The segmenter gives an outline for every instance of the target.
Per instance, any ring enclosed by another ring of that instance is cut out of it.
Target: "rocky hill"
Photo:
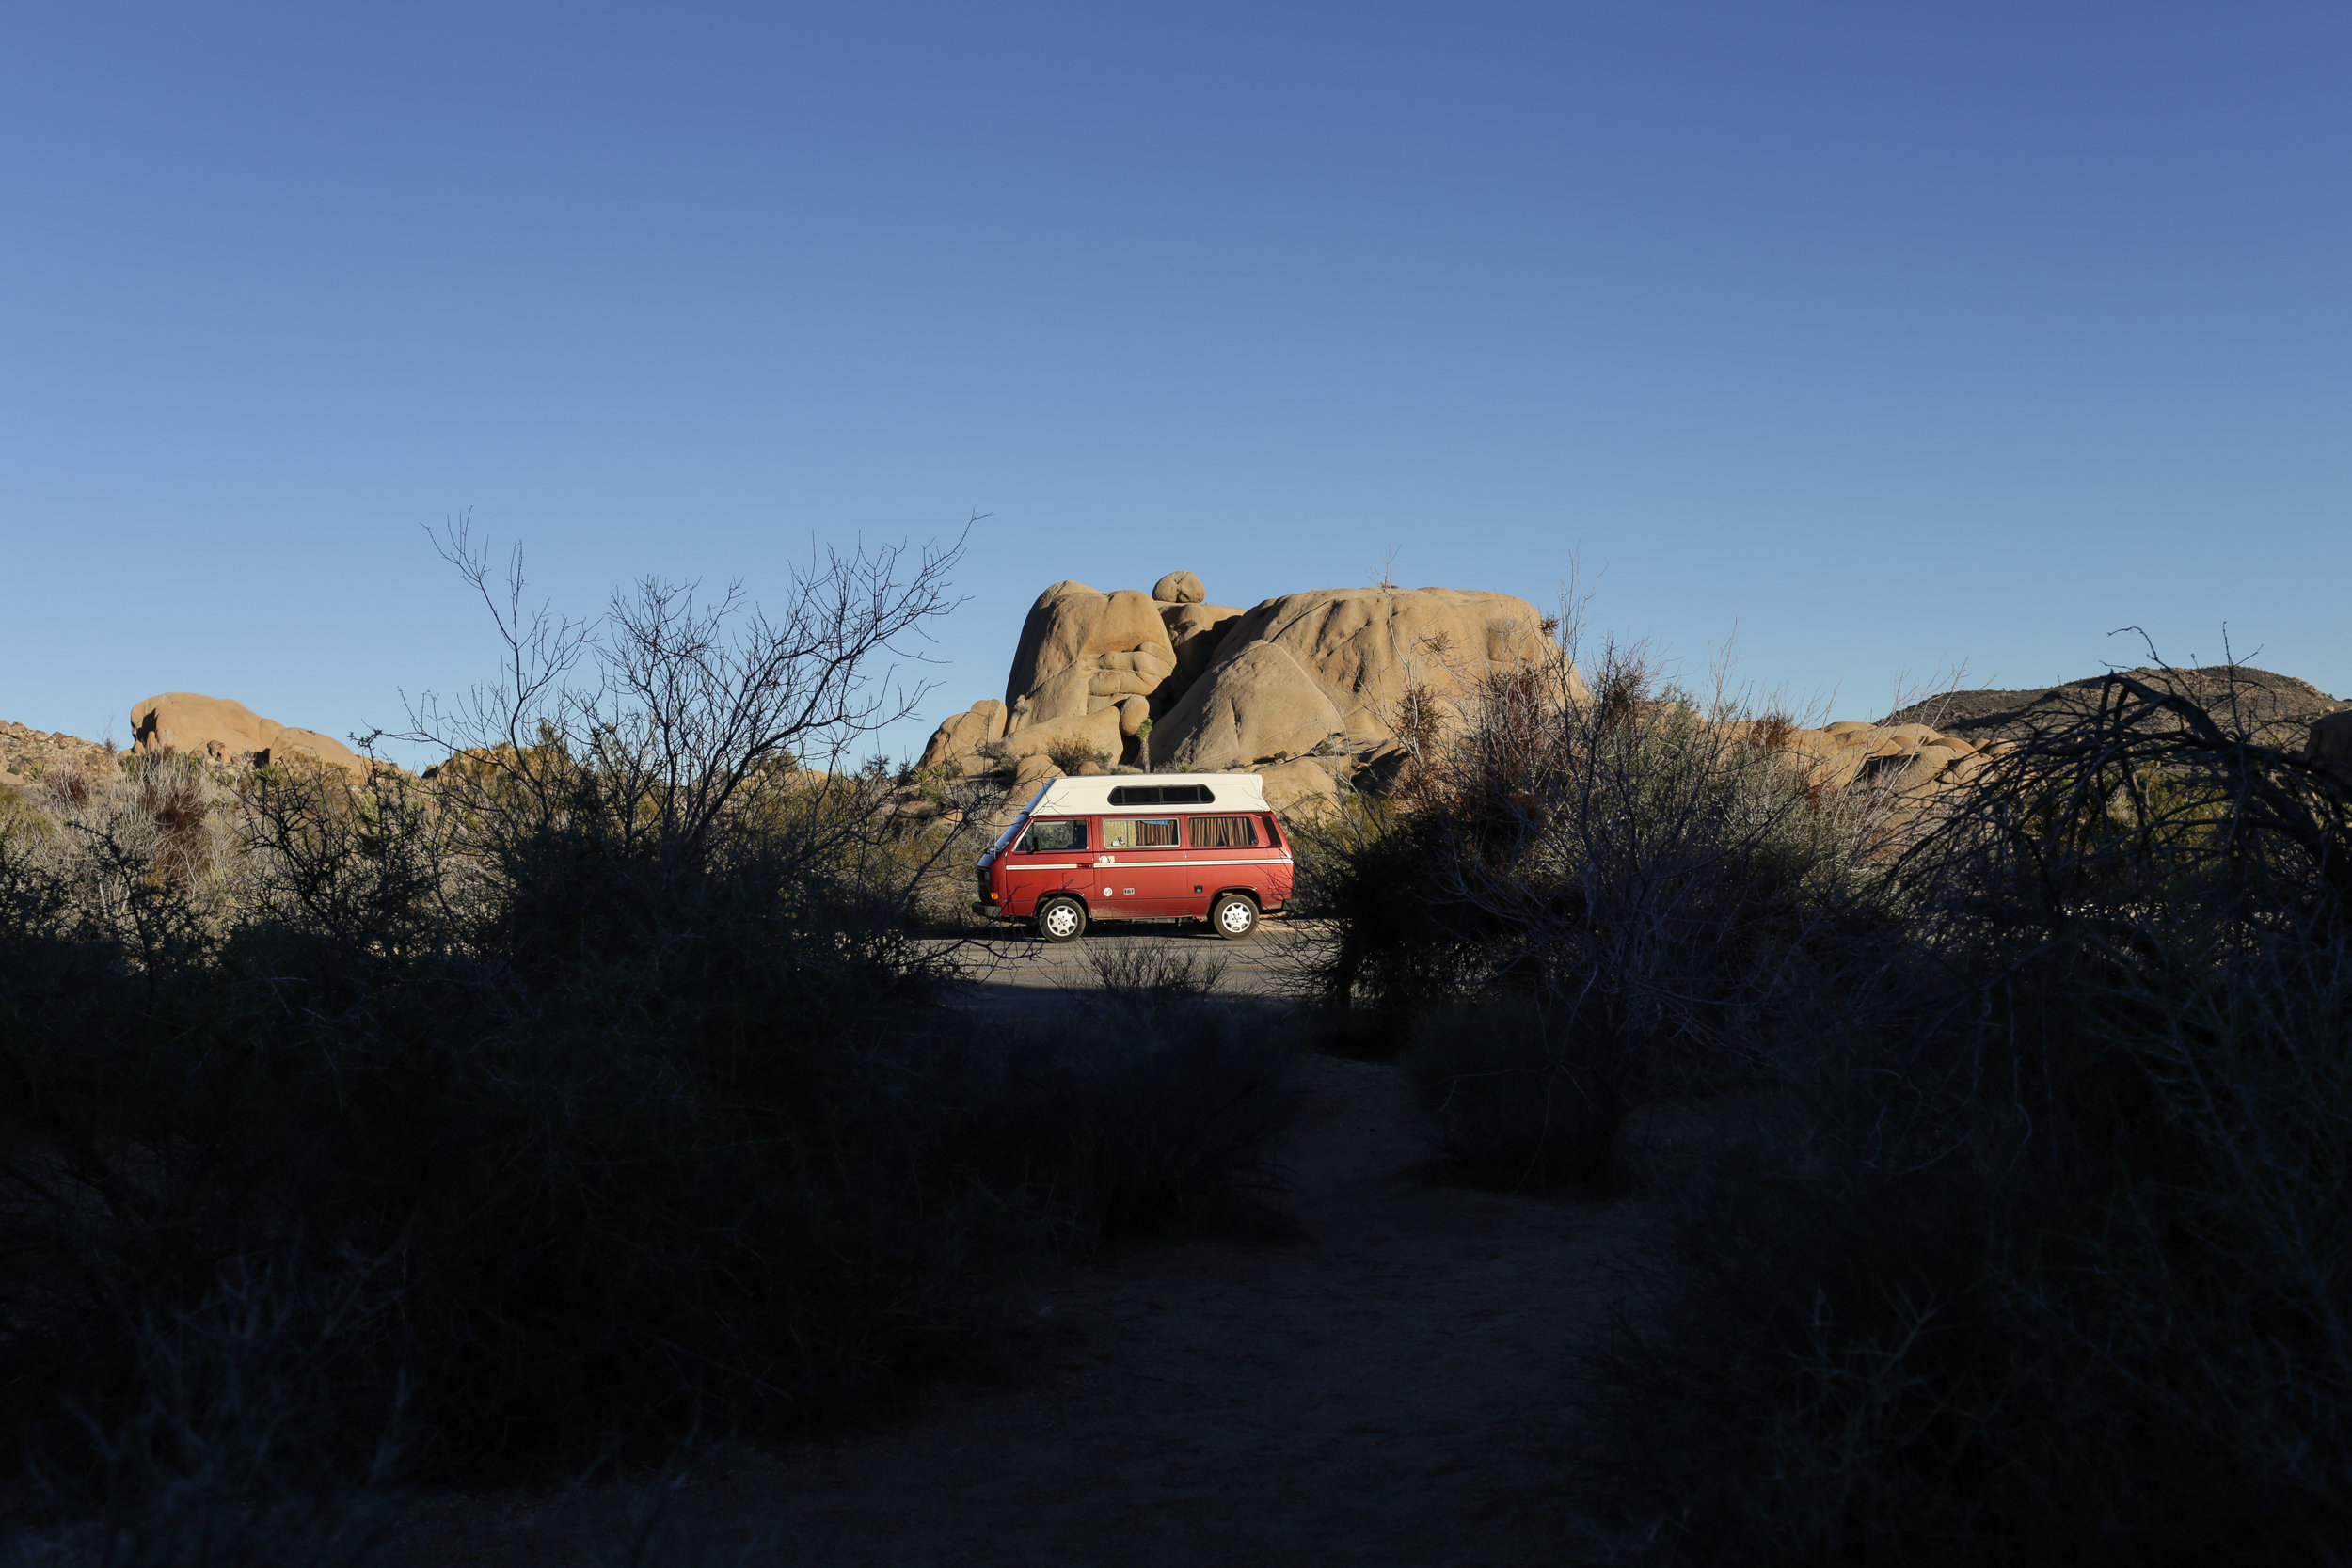
[[[147,699],[132,707],[131,720],[135,748],[144,751],[167,750],[204,755],[215,762],[263,765],[285,761],[296,753],[360,778],[366,775],[369,766],[346,746],[325,734],[262,718],[235,701],[177,691]]]
[[[1248,610],[1210,604],[1198,575],[1174,571],[1145,592],[1055,582],[1032,605],[1012,657],[1003,699],[987,698],[941,723],[920,758],[922,775],[995,773],[1021,786],[1067,771],[1255,770],[1277,810],[1309,809],[1392,776],[1411,729],[1440,730],[1482,677],[1537,657],[1561,657],[1551,627],[1528,601],[1503,593],[1431,587],[1317,590],[1270,598]],[[1965,780],[2003,748],[2088,710],[2103,676],[2045,689],[1950,692],[1868,722],[1846,721],[1815,730],[1766,725],[1757,730],[1821,788],[1882,784],[1905,800],[1925,800]],[[2240,665],[2134,673],[2178,690],[2275,744],[2352,763],[2352,706],[2298,679]],[[937,791],[918,781],[910,797]]]
[[[2333,698],[2303,680],[2246,666],[2226,665],[2180,670],[2143,668],[2127,673],[2159,689],[2178,692],[2220,716],[2247,726],[2273,744],[2300,749],[2315,722],[2330,714],[2352,710],[2352,702]],[[1901,708],[1880,722],[1884,725],[1924,723],[1977,742],[2024,739],[2080,717],[2094,707],[2105,676],[2092,676],[2053,687],[2010,690],[1983,689],[1947,693]]]
[[[997,773],[1021,785],[1068,771],[1258,771],[1277,810],[1332,802],[1352,787],[1378,787],[1406,753],[1406,729],[1441,729],[1481,677],[1560,652],[1548,624],[1528,601],[1502,593],[1431,587],[1319,590],[1277,596],[1248,610],[1210,604],[1197,575],[1167,574],[1150,593],[1056,582],[1030,608],[1001,699],[983,699],[938,726],[917,764],[925,775]],[[1961,782],[1991,752],[2087,712],[2105,677],[2093,676],[2050,688],[1944,693],[1870,722],[1842,721],[1816,730],[1773,726],[1773,742],[1825,787],[1885,779],[1910,795]],[[363,778],[372,765],[326,735],[263,718],[230,699],[166,692],[130,709],[135,750],[199,754],[224,766],[255,766],[299,756]],[[2352,766],[2352,705],[2301,680],[2243,665],[2131,672],[2252,728],[2268,742]],[[114,748],[0,720],[0,790],[23,791],[60,766],[111,767]],[[936,790],[921,784],[908,792],[913,816],[939,810]]]
[[[284,762],[297,755],[362,779],[370,767],[345,745],[323,734],[263,718],[235,701],[183,692],[159,694],[134,705],[129,713],[135,752],[199,754],[224,766],[257,766]],[[35,730],[22,724],[0,721],[0,788],[27,791],[44,775],[68,764],[91,768],[111,768],[119,754],[114,748],[67,735]]]
[[[68,765],[97,766],[109,762],[114,754],[110,748],[65,734],[40,731],[13,721],[0,721],[0,789],[25,790],[50,770]]]

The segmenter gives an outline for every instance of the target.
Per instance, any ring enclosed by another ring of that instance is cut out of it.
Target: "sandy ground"
[[[1300,1238],[1263,1245],[1198,1241],[1136,1246],[1042,1275],[1027,1294],[1039,1331],[1034,1356],[994,1386],[943,1386],[886,1428],[770,1453],[713,1456],[665,1494],[660,1561],[861,1564],[1500,1564],[1558,1560],[1566,1521],[1558,1455],[1568,1354],[1603,1322],[1632,1213],[1625,1204],[1511,1197],[1430,1182],[1421,1117],[1394,1067],[1314,1056],[1305,1063],[1306,1112],[1282,1153]],[[628,1561],[628,1514],[652,1494],[615,1488],[598,1494],[441,1500],[420,1522],[438,1561],[511,1564]],[[987,1006],[1050,1006],[1084,961],[1056,948]]]
[[[958,954],[972,985],[959,1004],[988,1017],[1030,1014],[1066,1000],[1072,990],[1090,990],[1101,983],[1094,960],[1107,952],[1135,947],[1157,948],[1221,971],[1216,994],[1240,1001],[1276,1003],[1287,997],[1286,982],[1300,949],[1325,939],[1322,927],[1308,923],[1268,919],[1250,939],[1227,941],[1203,927],[1159,923],[1097,925],[1079,942],[1057,944],[1035,940],[1019,928],[1007,928],[1001,939],[961,947]]]

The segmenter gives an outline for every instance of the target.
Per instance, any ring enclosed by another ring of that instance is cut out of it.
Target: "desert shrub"
[[[1211,995],[1228,967],[1221,952],[1190,950],[1156,942],[1102,940],[1087,944],[1084,956],[1102,993],[1115,1003],[1133,1008]]]
[[[973,910],[975,865],[1001,830],[998,815],[1006,800],[1007,781],[999,775],[984,773],[949,778],[942,784],[946,811],[930,816],[898,816],[882,843],[891,861],[886,876],[876,871],[881,885],[904,890],[904,927],[937,936],[952,936],[983,942],[1003,936],[1002,927]]]
[[[0,837],[38,832],[40,818],[37,809],[27,796],[27,792],[10,784],[0,784]]]
[[[133,1508],[156,1541],[212,1510],[334,1532],[350,1518],[325,1504],[381,1473],[476,1482],[662,1449],[684,1433],[755,1435],[833,1418],[987,1350],[996,1328],[988,1285],[1020,1249],[1143,1232],[1199,1212],[1262,1143],[1279,1092],[1251,1076],[1258,1051],[1217,1022],[1130,1031],[1118,1050],[1011,1053],[940,1005],[945,961],[906,929],[914,886],[951,835],[898,835],[882,815],[887,781],[803,772],[791,764],[896,712],[859,693],[859,658],[937,601],[857,563],[833,562],[781,622],[748,628],[649,589],[593,636],[499,607],[515,652],[509,683],[457,705],[451,759],[429,783],[275,768],[218,777],[182,758],[141,759],[114,778],[46,781],[39,828],[0,837],[0,1445],[73,1506]]]
[[[923,1005],[939,974],[902,928],[904,865],[871,830],[867,800],[763,765],[759,753],[862,721],[852,699],[795,687],[799,641],[760,632],[730,649],[711,618],[678,617],[659,594],[622,610],[600,691],[635,690],[635,705],[543,711],[528,743],[470,746],[428,792],[384,775],[358,787],[327,774],[260,770],[231,798],[183,758],[142,759],[120,779],[54,792],[54,828],[0,863],[0,1069],[8,1079],[5,1241],[15,1259],[0,1421],[16,1444],[103,1489],[103,1453],[145,1405],[138,1345],[157,1322],[195,1323],[229,1276],[261,1279],[290,1302],[338,1290],[366,1303],[339,1336],[336,1417],[308,1448],[348,1472],[395,1426],[410,1472],[489,1476],[691,1429],[757,1432],[872,1399],[957,1353],[979,1326],[966,1284],[1000,1205],[944,1164],[973,1072]]]
[[[1701,1090],[1772,1074],[1775,1034],[1836,991],[1846,1007],[1867,1007],[1886,980],[1883,900],[1864,868],[1884,816],[1874,797],[1823,800],[1746,727],[1659,694],[1638,660],[1611,654],[1585,692],[1565,661],[1532,664],[1487,679],[1442,744],[1426,748],[1394,802],[1359,798],[1299,835],[1307,907],[1342,918],[1337,942],[1312,954],[1305,984],[1324,1000],[1427,1017],[1416,1036],[1415,1072],[1444,1117],[1449,1150],[1462,1169],[1516,1180],[1611,1181],[1616,1131],[1627,1108],[1645,1096]],[[1501,1028],[1466,1027],[1465,1004],[1493,1006]]]
[[[1899,816],[1864,789],[1816,793],[1772,756],[1783,725],[1658,692],[1634,662],[1604,658],[1587,694],[1541,668],[1490,685],[1404,777],[1395,801],[1359,800],[1301,837],[1307,895],[1347,925],[1306,977],[1326,1000],[1368,1003],[1398,1019],[1449,1163],[1470,1178],[1518,1187],[1638,1181],[1666,1220],[1613,1334],[1578,1373],[1579,1494],[1595,1499],[1587,1557],[1665,1562],[2338,1561],[2352,1545],[2352,843],[2345,781],[2160,681],[2116,675],[2068,723],[1978,768],[1967,789]],[[1628,1108],[1662,1102],[1701,1136],[1643,1146],[1622,1136]]]
[[[1661,1267],[1592,1369],[1587,1479],[1619,1502],[1600,1556],[1687,1562],[2335,1561],[2352,1543],[2352,1357],[2344,1329],[2352,1303],[2352,944],[2340,873],[2351,845],[2343,782],[2133,677],[2115,677],[2092,713],[2008,757],[1899,870],[1909,940],[1925,955],[1912,1007],[1860,1034],[1824,1034],[1810,1059],[1788,1055],[1778,1091],[1732,1147],[1670,1182],[1678,1214]]]
[[[95,1432],[103,1504],[94,1517],[19,1533],[13,1561],[123,1564],[143,1568],[290,1568],[310,1564],[385,1562],[397,1515],[393,1488],[396,1453],[389,1441],[355,1466],[338,1420],[348,1413],[347,1331],[362,1323],[371,1305],[349,1291],[347,1283],[230,1266],[205,1297],[176,1313],[140,1323],[133,1354],[133,1387],[122,1418]]]
[[[1050,761],[1066,774],[1076,774],[1084,768],[1091,766],[1099,769],[1108,769],[1116,760],[1107,753],[1092,748],[1080,739],[1071,738],[1050,748],[1046,753]]]
[[[1439,1155],[1456,1173],[1485,1184],[1533,1192],[1564,1185],[1606,1187],[1614,1169],[1614,1147],[1625,1108],[1613,1092],[1623,1076],[1613,1041],[1580,1022],[1575,1013],[1549,1014],[1530,997],[1505,995],[1480,1002],[1430,1008],[1412,1020],[1403,1065],[1435,1117]]]
[[[1026,1110],[1015,1123],[1025,1130],[1019,1146],[999,1146],[1027,1189],[1045,1197],[1059,1223],[1080,1241],[1147,1236],[1183,1227],[1280,1233],[1280,1186],[1271,1147],[1296,1112],[1295,1049],[1280,1031],[1244,1012],[1172,990],[1123,994],[1107,988],[1097,1009],[1027,1037],[1008,1056],[1008,1071]]]
[[[2338,1336],[2352,1283],[2347,1259],[2343,992],[2280,1009],[2279,974],[2241,974],[2217,983],[2203,1006],[2273,1015],[2252,1034],[2191,1027],[2170,1040],[2110,1029],[2051,1041],[2061,1070],[2032,1117],[1947,1099],[1935,1144],[1897,1164],[1876,1120],[1916,1083],[1881,1079],[1885,1099],[1858,1085],[1680,1179],[1667,1266],[1592,1373],[1590,1476],[1627,1506],[1616,1521],[1663,1561],[2333,1561],[2345,1539],[2346,1370]],[[2119,1095],[2113,1052],[2137,1062],[2169,1127]]]

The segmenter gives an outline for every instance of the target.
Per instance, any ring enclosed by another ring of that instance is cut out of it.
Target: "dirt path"
[[[1620,1206],[1518,1198],[1428,1183],[1420,1168],[1426,1144],[1396,1069],[1317,1056],[1306,1064],[1307,1110],[1285,1153],[1302,1240],[1257,1246],[1202,1242],[1142,1246],[1057,1271],[1032,1290],[1043,1350],[1007,1387],[941,1387],[888,1430],[715,1463],[671,1493],[672,1522],[690,1554],[662,1560],[876,1564],[1497,1564],[1554,1560],[1563,1528],[1556,1449],[1565,1354],[1601,1323],[1628,1216]],[[626,1499],[606,1496],[467,1505],[462,1559],[508,1564],[615,1561]]]
[[[982,1017],[1010,1020],[1036,1016],[1041,1011],[1068,1004],[1072,992],[1091,990],[1101,983],[1096,962],[1109,953],[1135,948],[1155,949],[1199,967],[1218,971],[1217,994],[1237,1001],[1279,1002],[1299,947],[1326,939],[1320,925],[1268,920],[1249,941],[1228,942],[1202,927],[1146,924],[1095,926],[1081,942],[1052,945],[1014,930],[962,957],[962,966],[973,983],[956,1004]]]

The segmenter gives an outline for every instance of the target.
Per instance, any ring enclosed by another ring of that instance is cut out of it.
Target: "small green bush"
[[[1054,745],[1046,753],[1050,761],[1066,774],[1077,774],[1082,768],[1089,766],[1102,769],[1109,769],[1115,759],[1108,754],[1087,746],[1083,741],[1074,738]]]

